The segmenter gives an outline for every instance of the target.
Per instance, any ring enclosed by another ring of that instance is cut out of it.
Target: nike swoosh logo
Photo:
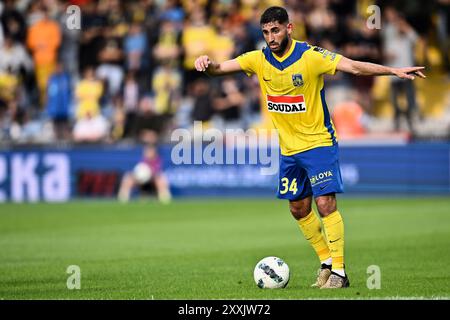
[[[327,184],[324,186],[320,186],[320,190],[322,190],[329,186],[331,184]]]
[[[310,237],[310,238],[305,239],[308,241],[312,239],[314,237]]]
[[[328,242],[333,243],[337,241],[341,239],[339,238],[333,241],[331,240]]]
[[[263,76],[263,80],[266,81],[270,81],[270,79],[265,79]]]

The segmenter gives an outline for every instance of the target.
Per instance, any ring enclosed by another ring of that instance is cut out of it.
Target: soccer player
[[[155,146],[146,145],[143,152],[143,157],[135,166],[132,172],[125,173],[121,182],[118,194],[118,200],[124,203],[129,202],[133,189],[137,187],[142,191],[146,191],[155,189],[159,201],[166,204],[170,202],[172,197],[171,195],[170,188],[167,177],[163,171],[160,157]]]
[[[279,173],[278,198],[289,200],[289,208],[305,237],[313,247],[320,260],[321,264],[314,287],[325,288],[344,288],[350,285],[344,264],[344,224],[338,208],[335,194],[343,192],[343,186],[339,163],[339,151],[335,130],[326,104],[323,74],[334,75],[338,70],[360,76],[369,75],[392,75],[403,79],[414,80],[416,76],[426,78],[421,71],[424,67],[393,68],[376,64],[351,60],[339,54],[290,38],[294,27],[289,21],[287,11],[281,7],[270,7],[261,15],[260,24],[267,46],[263,49],[245,53],[234,59],[219,63],[214,61],[205,55],[198,57],[195,62],[196,70],[205,72],[209,75],[222,75],[242,71],[249,75],[256,74],[259,80],[264,104],[270,113],[272,121],[279,134],[281,154]],[[325,238],[322,233],[320,220],[312,209],[313,197],[322,220]]]

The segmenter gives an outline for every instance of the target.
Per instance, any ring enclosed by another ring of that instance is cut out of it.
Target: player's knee
[[[316,199],[316,202],[317,208],[321,216],[323,217],[327,216],[337,210],[336,200],[334,196],[324,196]]]
[[[296,220],[298,220],[307,216],[311,211],[311,206],[302,206],[298,204],[296,204],[290,203],[290,211],[293,216]]]
[[[123,176],[122,183],[123,184],[129,185],[133,183],[133,178],[131,174],[127,173]]]

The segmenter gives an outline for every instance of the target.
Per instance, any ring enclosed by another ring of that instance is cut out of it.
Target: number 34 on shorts
[[[283,177],[280,181],[280,187],[279,194],[285,194],[289,192],[291,192],[294,194],[296,194],[298,190],[297,183],[297,178],[293,178],[290,182],[289,179],[287,177]]]

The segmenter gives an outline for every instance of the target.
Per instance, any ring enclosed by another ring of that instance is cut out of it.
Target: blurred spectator
[[[256,3],[250,8],[249,15],[247,23],[245,25],[246,32],[247,32],[249,37],[254,45],[254,48],[259,48],[262,46],[259,44],[265,43],[264,39],[261,32],[260,21],[261,13],[262,15],[263,11]],[[306,38],[302,38],[300,39],[304,39]]]
[[[343,51],[344,55],[350,59],[375,63],[381,63],[381,41],[378,35],[378,29],[368,29],[365,19],[349,19],[350,27],[347,41],[344,46]],[[372,95],[371,91],[376,77],[370,76],[361,77],[355,76],[350,76],[354,88],[357,95],[357,103],[361,105],[367,113],[372,114],[374,110]],[[336,50],[333,48],[329,48],[329,50]]]
[[[132,71],[136,71],[140,69],[142,65],[142,60],[144,56],[144,53],[147,48],[147,40],[145,35],[140,24],[135,22],[131,26],[129,30],[127,35],[124,40],[124,49],[126,56],[126,63],[128,70]]]
[[[119,0],[109,0],[107,1],[98,1],[97,9],[98,15],[105,17],[108,28],[104,32],[112,35],[117,38],[123,38],[127,32],[129,25],[128,21],[130,20],[125,11],[127,1]]]
[[[92,143],[105,142],[109,136],[109,131],[110,125],[106,118],[101,113],[99,101],[103,91],[103,87],[101,82],[95,78],[93,67],[89,67],[85,70],[83,79],[78,84],[76,87],[76,97],[77,101],[76,114],[76,121],[73,130],[73,138],[75,142],[84,143]]]
[[[26,17],[26,24],[28,28],[43,19],[44,15],[43,11],[42,10],[42,5],[43,7],[42,1],[32,1],[25,7],[27,8]]]
[[[401,12],[405,20],[407,20],[409,24],[411,24],[415,31],[422,37],[427,38],[429,32],[431,27],[432,27],[433,9],[436,5],[436,1],[418,1],[398,0],[393,2],[396,6],[395,8],[400,12]]]
[[[192,12],[184,28],[182,38],[182,44],[184,52],[184,60],[183,64],[185,71],[184,80],[185,88],[184,92],[189,92],[189,87],[191,83],[201,76],[201,74],[195,70],[194,65],[195,60],[199,55],[210,54],[212,50],[211,44],[214,43],[215,32],[211,25],[207,24],[206,19],[206,14],[204,10],[200,8]]]
[[[210,91],[211,89],[211,84],[204,78],[200,78],[193,83],[192,96],[194,100],[192,109],[191,114],[191,121],[209,121],[213,115],[214,111],[212,107],[212,96]]]
[[[248,31],[246,27],[246,25],[236,25],[238,26],[234,26],[232,30],[233,34],[233,43],[234,51],[232,54],[233,57],[239,56],[241,54],[255,49],[255,43],[251,37],[250,36]]]
[[[336,15],[330,8],[329,4],[330,0],[317,0],[312,10],[308,13],[307,18],[307,24],[309,36],[311,42],[317,44],[321,45],[321,41],[324,39],[331,39],[334,43],[338,43],[340,36],[343,32],[338,30],[338,23]]]
[[[305,14],[306,8],[298,8],[300,9],[290,11],[288,12],[291,20],[294,26],[292,36],[294,39],[298,39],[302,41],[306,41],[307,39],[307,21],[307,17]]]
[[[11,118],[11,111],[7,106],[4,101],[3,102],[0,98],[0,141],[9,141],[10,139],[10,134]]]
[[[166,59],[161,61],[161,65],[155,70],[152,81],[152,85],[155,96],[154,98],[155,102],[155,109],[158,114],[172,114],[176,112],[181,93],[180,89],[182,82],[180,71],[172,67],[171,60]]]
[[[15,7],[16,1],[12,0],[4,0],[4,6],[3,11],[1,17],[1,21],[3,29],[3,33],[7,36],[11,37],[14,42],[23,43],[26,37],[26,23],[24,17]]]
[[[22,107],[28,106],[27,102],[28,98],[28,93],[24,88],[24,83],[31,75],[33,63],[24,48],[20,43],[14,43],[14,40],[7,34],[3,44],[0,48],[0,99],[4,105],[10,108],[11,104],[18,105]]]
[[[243,128],[243,124],[241,115],[245,100],[245,96],[241,90],[236,80],[232,77],[227,77],[220,82],[220,87],[213,100],[213,104],[216,115],[215,127],[224,130],[228,128],[233,129]]]
[[[414,50],[418,37],[415,31],[399,13],[391,7],[385,9],[385,22],[382,30],[384,39],[385,64],[394,67],[403,67],[411,65],[415,65],[414,56]],[[391,80],[391,85],[392,101],[394,109],[394,115],[395,129],[400,131],[400,123],[401,115],[405,114],[411,132],[414,132],[414,128],[413,117],[417,111],[415,87],[413,82],[393,77]],[[401,93],[405,93],[407,102],[406,111],[403,111],[399,104],[399,97]]]
[[[165,21],[163,20],[169,21],[173,23],[177,31],[181,31],[183,27],[183,21],[185,17],[185,13],[183,9],[183,7],[181,7],[179,3],[181,1],[173,0],[165,0],[163,6],[160,11],[161,13],[159,17],[160,20]]]
[[[444,68],[447,73],[450,73],[450,12],[450,0],[437,0],[437,34],[439,42],[439,46],[443,63]]]
[[[147,144],[153,144],[157,143],[160,135],[166,127],[166,118],[163,116],[156,113],[155,109],[154,98],[149,96],[145,96],[140,100],[138,113],[137,113],[132,126],[132,131],[131,133],[134,138],[136,142]]]
[[[112,119],[111,130],[111,138],[112,142],[116,142],[123,138],[125,135],[126,115],[124,110],[123,107],[119,106],[114,109],[114,111],[111,121]]]
[[[136,112],[137,110],[139,99],[140,94],[139,91],[139,86],[137,82],[135,77],[134,72],[130,71],[127,75],[124,83],[123,90],[123,103],[126,113]]]
[[[132,172],[125,173],[122,179],[118,194],[119,201],[124,202],[129,202],[133,189],[138,188],[141,194],[150,190],[155,190],[159,201],[163,203],[169,203],[172,198],[167,177],[165,175],[162,168],[162,162],[156,148],[150,145],[144,148],[143,157],[134,167]]]
[[[10,69],[5,72],[0,72],[0,101],[8,108],[16,108],[18,101],[18,90],[19,80],[18,76],[12,73]]]
[[[106,26],[106,19],[104,16],[97,14],[95,2],[89,1],[83,6],[82,10],[83,14],[81,22],[82,22],[82,33],[80,37],[79,52],[79,70],[85,70],[86,67],[99,65],[99,54],[104,42],[103,30]]]
[[[99,113],[95,113],[91,110],[85,110],[79,117],[76,121],[73,130],[73,140],[78,143],[97,143],[106,142],[109,137],[109,131],[110,125],[108,121]]]
[[[79,118],[88,112],[92,114],[98,114],[100,111],[100,106],[99,101],[103,91],[103,86],[101,82],[95,78],[93,67],[89,67],[84,71],[84,75],[80,82],[76,86],[75,92],[76,102],[76,117]]]
[[[17,108],[14,113],[13,120],[10,129],[10,135],[11,139],[17,143],[49,143],[54,140],[53,131],[51,124],[33,117],[31,110],[25,109]]]
[[[245,96],[246,94],[247,99],[244,110],[244,115],[243,119],[245,122],[245,128],[251,128],[260,126],[263,121],[261,114],[261,97],[259,83],[257,77],[253,77],[249,78],[245,77],[244,81],[246,89]]]
[[[31,72],[33,67],[33,63],[30,57],[23,46],[20,42],[15,42],[13,38],[9,35],[6,35],[3,45],[0,49],[0,72],[4,73],[8,71],[15,75],[19,75],[19,73],[27,72]]]
[[[36,79],[40,94],[40,100],[41,106],[45,105],[46,98],[45,95],[48,79],[53,72],[57,61],[57,54],[61,41],[61,32],[58,24],[49,17],[47,9],[43,6],[36,14],[42,14],[42,18],[30,26],[28,30],[27,40],[27,44],[32,53],[35,65]]]
[[[181,38],[181,34],[176,28],[175,23],[170,20],[163,20],[161,23],[160,30],[153,50],[153,54],[156,59],[160,61],[168,60],[175,61],[179,58],[181,52],[180,48]]]
[[[366,131],[363,125],[364,119],[364,111],[362,107],[353,101],[349,101],[338,104],[334,107],[332,115],[333,122],[340,139],[348,139],[361,137]]]
[[[123,130],[122,136],[126,137],[130,137],[132,134],[132,128],[138,111],[138,107],[140,96],[140,92],[139,85],[137,81],[133,72],[128,72],[122,90],[122,102],[123,106],[122,111],[122,116],[124,117]]]
[[[210,53],[210,57],[215,61],[225,61],[233,58],[233,54],[235,50],[235,48],[231,30],[231,24],[226,24],[223,18],[217,20],[216,31],[216,35],[210,40],[214,41],[209,45],[211,46]]]
[[[124,55],[121,46],[121,40],[113,34],[111,30],[106,29],[104,32],[105,36],[104,41],[99,53],[99,60],[100,64],[96,71],[96,76],[105,82],[106,88],[106,94],[108,98],[112,98],[119,94],[122,83],[124,77],[123,62]]]
[[[72,86],[70,74],[66,71],[61,63],[58,63],[55,71],[49,79],[47,91],[47,105],[46,112],[52,121],[55,132],[56,139],[68,141],[70,138],[70,125],[69,121],[71,116],[72,98]]]

